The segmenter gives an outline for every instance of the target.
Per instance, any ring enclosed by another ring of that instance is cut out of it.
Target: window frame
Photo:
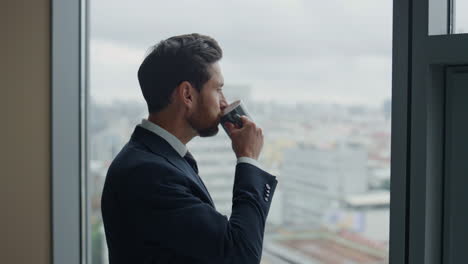
[[[393,75],[392,96],[392,146],[390,224],[390,263],[442,263],[444,256],[443,248],[444,242],[443,226],[444,212],[444,161],[445,121],[444,117],[445,101],[445,71],[447,67],[468,65],[468,55],[464,50],[468,43],[468,34],[448,34],[451,30],[451,21],[447,21],[446,35],[430,35],[429,26],[429,0],[394,0]],[[451,0],[446,0],[450,11]]]
[[[87,157],[86,138],[86,125],[87,109],[86,104],[88,95],[87,86],[88,55],[87,46],[88,39],[87,0],[51,0],[51,52],[52,56],[51,73],[51,150],[51,208],[51,229],[52,245],[51,253],[52,263],[59,263],[80,264],[90,263],[88,239],[89,235],[89,228],[87,214],[89,205],[86,184]]]
[[[407,244],[408,208],[408,188],[409,184],[408,180],[410,157],[408,154],[410,150],[408,146],[411,140],[409,128],[410,128],[409,120],[411,119],[411,106],[409,89],[410,85],[409,81],[411,64],[408,58],[411,57],[411,50],[408,48],[411,44],[411,34],[410,21],[411,7],[408,0],[393,0],[393,22],[392,53],[392,101],[391,148],[391,166],[390,189],[390,206],[389,263],[394,264],[407,263]]]

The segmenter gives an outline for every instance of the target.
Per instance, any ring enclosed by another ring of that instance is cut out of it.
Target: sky
[[[97,103],[112,103],[118,100],[135,100],[144,103],[137,79],[137,70],[149,48],[164,39],[176,35],[196,32],[216,38],[223,50],[223,58],[220,62],[227,90],[231,85],[247,85],[251,87],[253,99],[286,103],[311,102],[349,104],[362,104],[370,106],[379,106],[391,96],[392,9],[392,0],[328,0],[324,1],[304,0],[190,0],[167,1],[146,0],[95,0],[89,1],[90,55],[90,94]]]

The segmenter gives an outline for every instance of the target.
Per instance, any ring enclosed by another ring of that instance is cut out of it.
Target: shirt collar
[[[142,123],[138,125],[152,132],[161,137],[169,143],[177,152],[181,157],[184,157],[187,152],[187,147],[176,137],[166,130],[154,123],[146,119],[142,119]]]

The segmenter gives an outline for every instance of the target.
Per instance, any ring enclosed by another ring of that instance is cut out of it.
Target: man
[[[130,139],[113,161],[108,171],[102,197],[102,211],[110,263],[238,263],[247,264],[260,263],[265,223],[277,182],[276,178],[258,167],[258,158],[263,145],[263,131],[253,122],[246,117],[242,117],[243,127],[235,127],[232,123],[227,124],[237,162],[234,179],[232,215],[230,219],[217,212],[208,191],[199,175],[195,160],[185,146],[195,136],[208,137],[217,134],[222,110],[228,105],[222,92],[223,78],[218,61],[222,58],[222,50],[214,39],[200,34],[188,34],[169,38],[156,45],[142,63],[138,72],[139,83],[149,111],[149,117],[136,127]]]

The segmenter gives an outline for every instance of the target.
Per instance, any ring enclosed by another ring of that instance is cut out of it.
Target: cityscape
[[[227,99],[231,102],[241,98],[253,119],[264,131],[264,146],[259,161],[263,169],[278,177],[278,185],[267,220],[262,259],[262,264],[279,263],[324,263],[329,264],[352,263],[367,264],[388,263],[389,218],[391,98],[384,100],[379,107],[319,103],[281,104],[277,102],[252,100],[252,86],[226,84],[224,90]],[[135,126],[147,117],[146,105],[139,101],[117,101],[111,104],[99,104],[92,100],[88,104],[89,113],[88,124],[88,174],[92,255],[92,264],[108,264],[107,251],[100,208],[100,198],[107,169],[114,157],[128,140]],[[208,138],[195,138],[186,145],[197,161],[201,177],[209,190],[218,211],[229,217],[232,204],[232,192],[236,160],[229,138],[220,126],[220,131],[216,136]]]

